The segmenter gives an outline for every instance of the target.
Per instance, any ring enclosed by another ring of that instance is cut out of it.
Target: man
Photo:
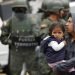
[[[38,46],[36,48],[36,53],[40,54],[38,56],[38,66],[40,66],[40,68],[39,69],[42,74],[47,75],[52,73],[52,69],[51,71],[48,65],[45,57],[40,48],[40,44],[41,40],[47,36],[48,34],[49,29],[48,31],[49,28],[51,24],[52,26],[52,23],[57,21],[65,24],[65,21],[61,19],[60,18],[59,13],[59,9],[63,8],[61,1],[57,1],[53,2],[52,0],[43,0],[41,11],[44,13],[42,21],[40,25],[38,33],[39,33],[36,38],[38,42]]]
[[[37,42],[35,40],[33,33],[33,28],[32,23],[28,15],[27,16],[28,9],[27,11],[28,7],[25,1],[23,0],[19,0],[17,1],[16,1],[12,7],[13,13],[15,15],[13,15],[11,20],[9,21],[7,25],[2,27],[2,32],[1,39],[2,43],[7,44],[9,44],[9,66],[11,74],[9,75],[22,75],[26,74],[27,71],[30,75],[39,75],[38,71],[37,73],[37,69],[36,66],[38,65],[35,65],[35,49],[34,51],[36,44],[37,46]]]
[[[65,58],[65,62],[63,62],[55,66],[55,71],[57,75],[64,75],[62,74],[69,75],[75,75],[75,30],[74,23],[73,23],[71,14],[69,14],[68,19],[66,25],[66,31],[68,32],[68,36],[65,38],[67,38],[66,41],[67,39],[66,51],[65,56],[66,54]]]
[[[40,29],[41,27],[40,31],[40,35],[43,35],[42,38],[46,36],[47,34],[48,36],[49,31],[48,33],[49,28],[52,24],[54,22],[59,22],[65,24],[65,20],[60,18],[60,15],[59,10],[63,8],[64,8],[64,7],[60,0],[54,1],[54,2],[51,0],[45,0],[42,5],[42,8],[41,9],[44,13],[44,17],[42,22],[41,23]]]

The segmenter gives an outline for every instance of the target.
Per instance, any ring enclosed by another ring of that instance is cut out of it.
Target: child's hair
[[[63,25],[63,24],[59,22],[56,22],[52,23],[52,24],[49,28],[49,34],[51,37],[53,29],[56,27],[60,27],[64,34],[65,32],[65,25]]]

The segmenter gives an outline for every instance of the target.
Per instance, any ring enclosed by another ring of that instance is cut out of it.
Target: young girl
[[[62,23],[54,22],[56,23],[53,23],[49,29],[49,33],[50,37],[44,39],[41,43],[41,48],[43,51],[46,57],[48,64],[50,67],[50,68],[54,69],[53,68],[56,64],[62,62],[60,61],[64,60],[65,54],[65,49],[66,41],[64,39],[65,30],[64,25],[60,24]]]

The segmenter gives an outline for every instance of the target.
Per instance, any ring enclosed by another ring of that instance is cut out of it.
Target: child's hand
[[[67,44],[65,40],[63,41],[65,45]]]

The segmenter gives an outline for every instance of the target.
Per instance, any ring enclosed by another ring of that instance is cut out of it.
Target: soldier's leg
[[[10,50],[10,55],[9,59],[10,57],[9,62],[9,66],[11,74],[12,75],[20,75],[20,74],[22,67],[22,60],[21,55],[18,51],[14,50]]]
[[[25,51],[24,57],[25,63],[26,61],[27,72],[31,74],[29,75],[40,75],[38,71],[37,65],[38,67],[35,54],[35,48],[32,48],[32,49]]]
[[[42,75],[51,75],[52,71],[48,65],[48,64],[45,57],[43,53],[41,53],[41,55],[38,60],[38,67],[39,71],[41,74]]]
[[[39,74],[40,75],[50,75],[52,71],[50,69],[47,63],[43,53],[42,52],[40,48],[40,44],[39,46],[36,46],[35,51],[36,56],[35,54],[36,58],[37,66],[37,70]]]

